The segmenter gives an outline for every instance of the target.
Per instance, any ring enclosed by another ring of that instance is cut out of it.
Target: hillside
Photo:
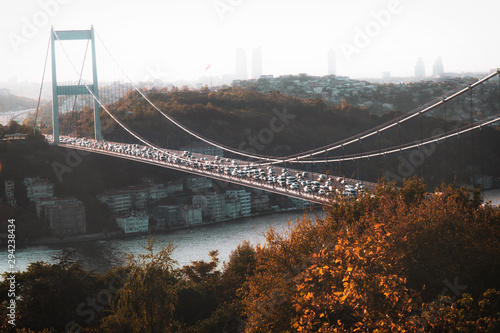
[[[234,148],[265,155],[284,156],[304,151],[342,140],[393,119],[402,114],[395,111],[379,116],[371,114],[367,108],[350,105],[344,101],[341,105],[328,105],[321,99],[301,99],[274,92],[266,94],[240,88],[233,87],[211,92],[206,88],[199,91],[179,90],[151,90],[146,92],[149,99],[164,112],[189,128],[207,138]],[[375,181],[383,175],[394,175],[392,180],[399,180],[419,172],[430,186],[438,185],[443,177],[449,182],[458,181],[462,183],[469,183],[472,167],[477,168],[475,172],[490,175],[496,178],[500,176],[500,171],[495,167],[500,161],[500,153],[495,145],[500,141],[500,132],[492,126],[476,133],[460,136],[460,144],[457,139],[451,139],[444,145],[428,147],[432,156],[425,156],[425,160],[407,166],[412,150],[382,158],[331,165],[315,165],[316,170],[324,172],[326,168],[331,173]],[[107,108],[136,132],[151,141],[164,147],[180,149],[197,141],[172,124],[142,98],[138,92],[132,92]],[[457,128],[468,124],[455,121],[445,122],[439,115],[418,117],[370,139],[333,152],[328,156],[344,156],[361,151],[376,151],[381,148],[419,141],[445,129]],[[93,137],[93,118],[91,109],[85,108],[79,112],[71,112],[61,116],[60,123],[61,133],[89,137]],[[126,142],[134,142],[131,136],[114,123],[105,112],[101,111],[102,132],[105,139]],[[49,123],[48,104],[41,118],[42,122]],[[449,113],[463,105],[457,103],[450,106]],[[403,167],[409,172],[400,172]],[[44,131],[50,132],[49,126]]]
[[[13,95],[9,95],[5,96],[1,95],[0,98],[0,112],[15,111],[27,109],[36,108],[37,100],[32,99],[30,98],[17,96]]]

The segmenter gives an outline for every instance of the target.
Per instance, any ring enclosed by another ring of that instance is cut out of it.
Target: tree
[[[296,314],[293,319],[293,327],[299,332],[333,332],[356,331],[397,331],[404,330],[407,318],[418,303],[412,298],[413,294],[405,285],[405,279],[393,272],[394,258],[388,244],[383,239],[389,235],[358,237],[353,231],[345,231],[339,236],[336,244],[328,246],[313,255],[304,272],[296,276],[296,289],[292,296],[292,301]]]
[[[465,290],[476,297],[489,288],[499,288],[500,260],[500,211],[487,206],[480,206],[475,195],[471,191],[444,186],[431,195],[427,194],[423,182],[417,179],[406,180],[402,190],[390,184],[380,184],[376,191],[351,201],[337,198],[327,210],[326,218],[314,221],[302,220],[283,236],[272,230],[268,233],[266,244],[256,248],[254,274],[243,284],[242,293],[243,311],[247,332],[268,331],[340,332],[361,330],[385,332],[403,330],[414,331],[421,325],[413,320],[422,308],[421,302],[429,302],[439,295],[454,297]],[[480,311],[457,321],[472,320],[480,320]]]
[[[177,297],[175,286],[180,277],[174,269],[175,261],[170,258],[174,248],[172,244],[162,248],[156,255],[153,250],[154,239],[148,238],[148,244],[144,247],[148,253],[138,255],[136,260],[131,254],[127,268],[130,272],[129,279],[118,293],[112,303],[112,313],[104,319],[101,328],[106,332],[171,332],[176,325],[173,319]]]
[[[432,302],[425,304],[419,315],[412,318],[413,329],[418,331],[435,332],[498,332],[500,329],[500,292],[494,289],[489,289],[476,300],[468,293],[462,295],[456,302],[452,302],[448,297],[442,297]]]
[[[16,325],[20,328],[29,328],[37,331],[50,328],[60,331],[66,330],[65,324],[78,318],[76,311],[78,305],[88,297],[94,294],[97,280],[97,276],[85,271],[80,262],[74,260],[72,251],[65,251],[58,257],[59,262],[55,264],[49,264],[42,262],[32,263],[25,272],[16,274],[17,292],[19,296],[17,302]],[[6,301],[8,286],[8,280],[4,280],[0,286],[2,293],[2,302]],[[10,274],[4,273],[2,277],[6,278]]]
[[[376,328],[388,330],[405,327],[407,317],[418,304],[413,297],[413,292],[407,289],[404,278],[393,269],[396,260],[386,239],[388,234],[379,235],[373,228],[360,237],[355,230],[337,230],[318,220],[316,224],[300,222],[287,238],[282,238],[272,233],[268,235],[267,246],[257,250],[258,267],[255,275],[250,277],[245,287],[246,292],[243,300],[247,332],[271,331],[326,332],[338,332],[354,330],[371,331]]]

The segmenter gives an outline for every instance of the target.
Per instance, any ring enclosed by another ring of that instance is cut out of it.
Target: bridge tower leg
[[[86,95],[91,94],[94,98],[94,116],[95,140],[101,140],[102,138],[100,122],[100,106],[97,100],[99,97],[95,47],[95,35],[93,25],[90,30],[55,31],[53,26],[51,30],[51,42],[52,64],[52,93],[53,97],[52,104],[53,135],[55,144],[59,142],[59,113],[58,96],[66,95],[64,96]],[[92,84],[83,85],[85,84],[59,86],[57,83],[56,58],[55,51],[55,41],[64,41],[65,40],[90,40],[92,48],[92,62],[93,80]]]

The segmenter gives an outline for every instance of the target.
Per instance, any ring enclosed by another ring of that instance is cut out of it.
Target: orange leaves
[[[297,313],[293,327],[298,331],[306,332],[339,331],[347,330],[360,331],[373,330],[382,322],[386,325],[400,326],[400,316],[389,317],[385,316],[390,308],[398,307],[401,299],[409,300],[410,298],[404,284],[404,280],[395,275],[384,276],[384,270],[371,269],[370,265],[377,261],[377,266],[390,263],[390,259],[384,255],[385,249],[377,240],[371,237],[354,237],[353,233],[346,232],[336,246],[330,247],[329,251],[322,251],[311,256],[316,260],[302,273],[301,278],[297,282],[297,290],[300,294],[292,294],[292,303]],[[400,313],[405,313],[402,307]]]
[[[254,287],[249,295],[252,305],[246,308],[246,314],[252,316],[251,310],[271,301],[275,307],[260,312],[259,320],[252,319],[252,331],[286,331],[295,330],[300,332],[369,331],[403,331],[411,326],[410,313],[419,308],[418,293],[411,291],[406,281],[406,277],[415,289],[422,290],[423,283],[427,286],[424,292],[430,290],[428,278],[446,271],[448,275],[437,280],[439,288],[434,294],[438,293],[443,289],[442,280],[460,271],[461,276],[468,268],[470,276],[476,276],[476,281],[485,281],[479,272],[484,272],[485,262],[500,272],[500,259],[497,252],[500,236],[497,219],[499,215],[479,209],[470,203],[466,192],[444,189],[443,195],[426,198],[422,196],[422,185],[414,180],[404,191],[388,186],[377,189],[377,198],[362,197],[359,201],[342,203],[331,206],[324,221],[300,223],[284,237],[274,234],[269,238],[270,242],[257,254],[261,275],[250,280],[250,284]],[[282,296],[278,300],[268,300],[276,291]],[[270,322],[279,322],[271,330]],[[466,263],[477,269],[469,268],[461,263]],[[475,261],[484,263],[478,266]]]

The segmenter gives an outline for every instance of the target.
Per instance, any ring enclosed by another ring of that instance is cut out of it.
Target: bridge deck
[[[245,176],[236,176],[219,171],[220,167],[235,167],[235,164],[240,168],[253,165],[251,162],[240,160],[232,160],[229,163],[225,158],[220,161],[216,161],[214,156],[209,155],[193,154],[194,160],[200,161],[207,164],[212,163],[218,167],[215,169],[204,169],[201,167],[189,166],[184,163],[177,163],[171,162],[167,159],[163,161],[155,158],[132,155],[126,153],[83,145],[62,142],[55,144],[49,138],[48,140],[51,145],[95,153],[129,160],[152,165],[171,169],[218,180],[239,185],[257,189],[324,205],[330,204],[335,196],[311,192],[307,192],[300,186],[296,189],[292,189],[287,186],[282,186],[276,183],[270,183],[266,181]],[[278,175],[288,171],[292,177],[303,171],[294,169],[273,166]],[[160,152],[186,160],[185,158],[181,157],[182,152],[175,150],[166,149]],[[316,173],[308,173],[308,180],[315,180],[319,178],[320,174]],[[336,179],[333,181],[335,189],[342,191],[342,186]],[[376,184],[366,182],[362,182],[368,189],[373,190]],[[128,146],[129,144],[114,142],[105,142],[116,146]],[[350,179],[344,179],[349,184],[361,183],[361,181]],[[96,143],[97,141],[92,140],[88,142]],[[139,145],[139,149],[144,147]]]

